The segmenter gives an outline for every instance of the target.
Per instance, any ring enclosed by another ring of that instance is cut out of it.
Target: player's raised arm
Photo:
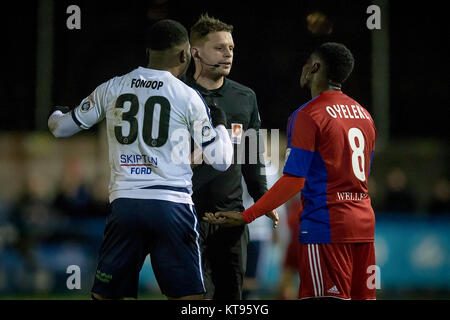
[[[48,120],[48,128],[56,138],[62,138],[72,136],[83,129],[87,130],[95,124],[103,119],[105,115],[104,109],[106,105],[106,93],[108,82],[106,82],[96,88],[92,94],[87,97],[75,108],[71,110],[67,107],[52,107],[50,113],[51,113]]]
[[[200,147],[201,146],[206,163],[211,165],[215,169],[221,171],[227,170],[231,165],[233,157],[233,149],[229,135],[225,127],[226,119],[225,113],[219,108],[214,106],[208,107],[200,97],[200,95],[195,98],[192,104],[190,119],[190,131],[195,144]]]
[[[48,128],[56,138],[62,138],[71,136],[82,129],[76,124],[71,115],[71,111],[69,107],[62,106],[53,106],[50,111],[50,115],[48,121]]]

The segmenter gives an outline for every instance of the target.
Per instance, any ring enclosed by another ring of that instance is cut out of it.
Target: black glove
[[[49,111],[48,118],[56,111],[58,110],[62,112],[62,113],[66,113],[70,111],[71,109],[69,107],[65,106],[52,106]]]
[[[225,112],[221,109],[215,105],[209,105],[210,112],[213,124],[215,127],[221,124],[225,126],[226,127],[227,120]]]

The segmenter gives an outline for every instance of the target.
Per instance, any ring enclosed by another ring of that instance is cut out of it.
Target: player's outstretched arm
[[[274,221],[274,229],[278,223],[278,214],[273,210],[286,202],[296,194],[302,190],[305,182],[305,178],[286,174],[284,174],[255,204],[242,213],[236,211],[226,212],[218,212],[214,215],[210,213],[204,215],[206,216],[202,219],[212,224],[217,224],[227,226],[236,226],[247,223],[250,223],[257,218],[263,215],[265,215]]]
[[[72,116],[71,110],[67,107],[56,106],[51,108],[50,113],[51,113],[48,120],[48,128],[56,138],[62,138],[71,136],[76,133],[80,131],[81,129],[75,122]]]
[[[242,225],[247,223],[243,216],[241,212],[235,211],[228,211],[224,212],[216,212],[215,214],[209,213],[205,213],[203,220],[207,222],[212,224],[221,225],[227,227],[232,227]],[[275,210],[274,213],[266,216],[273,220],[273,226],[274,230],[277,227],[279,219],[278,215]]]
[[[243,219],[248,223],[261,216],[266,214],[269,218],[273,218],[268,213],[286,202],[302,190],[305,182],[305,178],[291,175],[285,173],[255,204],[242,213]]]

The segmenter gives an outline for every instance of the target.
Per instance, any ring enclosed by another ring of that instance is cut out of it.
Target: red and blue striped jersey
[[[306,182],[302,192],[302,199],[304,209],[300,218],[300,243],[309,243],[372,242],[374,238],[375,224],[375,217],[368,192],[367,181],[370,171],[375,144],[376,130],[372,117],[360,104],[340,91],[331,90],[323,92],[299,108],[289,117],[287,130],[288,144],[284,173],[305,178]]]

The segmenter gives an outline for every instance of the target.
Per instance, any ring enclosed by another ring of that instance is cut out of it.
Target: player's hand
[[[219,125],[223,125],[226,127],[227,120],[225,112],[221,109],[215,105],[210,104],[209,107],[212,121],[214,126],[216,127]]]
[[[243,218],[241,212],[235,211],[228,211],[226,212],[216,212],[215,214],[209,213],[205,213],[205,217],[203,217],[203,220],[211,224],[214,224],[223,226],[228,227],[240,226],[241,225],[246,224],[246,222]]]
[[[56,111],[61,111],[62,113],[66,113],[70,111],[71,109],[69,107],[65,106],[52,106],[49,111],[48,118]]]
[[[203,216],[203,221],[207,222],[211,224],[221,224],[224,222],[225,218],[226,217],[219,217],[217,214],[217,216],[212,213],[207,213],[209,212],[205,213],[204,218]]]
[[[273,220],[273,229],[276,229],[279,221],[279,217],[277,212],[278,211],[274,210],[266,214],[267,217]]]

